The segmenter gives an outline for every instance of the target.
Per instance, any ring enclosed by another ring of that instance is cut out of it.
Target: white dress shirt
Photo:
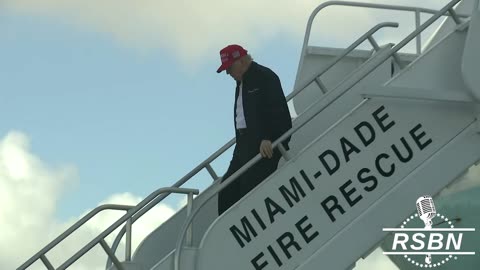
[[[247,127],[246,124],[243,107],[243,101],[242,94],[243,82],[241,82],[239,88],[239,93],[237,101],[236,112],[236,128],[239,129],[245,128]]]

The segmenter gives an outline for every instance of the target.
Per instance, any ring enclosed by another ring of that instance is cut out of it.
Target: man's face
[[[230,67],[226,69],[227,74],[229,74],[233,79],[237,81],[241,81],[242,79],[243,72],[241,59],[239,59],[234,62],[233,63]]]

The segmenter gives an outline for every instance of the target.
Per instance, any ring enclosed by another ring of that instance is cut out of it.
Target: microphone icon
[[[425,225],[425,229],[431,229],[432,227],[432,220],[436,215],[436,211],[434,203],[432,197],[428,195],[426,195],[418,198],[416,202],[417,211],[420,218],[421,218]],[[431,258],[431,254],[427,254],[426,258],[425,259],[425,263],[430,264],[431,264],[432,260]]]

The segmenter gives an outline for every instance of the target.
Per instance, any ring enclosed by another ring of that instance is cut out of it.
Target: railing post
[[[372,36],[368,36],[367,38],[368,40],[371,44],[373,48],[377,51],[381,50],[380,49],[380,47],[376,41]],[[398,53],[395,53],[391,56],[393,56],[395,63],[401,68],[399,69],[403,69],[403,65],[401,63],[400,59],[397,54]]]
[[[367,38],[370,43],[374,49],[375,51],[379,51],[380,50],[380,46],[378,44],[374,39],[372,36],[368,36]]]
[[[214,180],[217,180],[218,178],[218,176],[214,170],[211,166],[210,164],[207,164],[205,167]]]
[[[283,144],[280,143],[278,146],[278,148],[280,152],[281,153],[283,158],[287,161],[291,159],[291,157],[289,153],[288,153],[283,145]]]
[[[415,29],[417,29],[420,27],[421,21],[420,12],[417,8],[417,10],[415,10]],[[417,55],[420,55],[421,53],[421,33],[419,33],[416,38],[416,49]]]
[[[113,252],[105,241],[104,239],[103,239],[99,242],[100,244],[107,254],[111,259],[114,265],[116,266],[117,270],[125,270],[124,268]]]
[[[126,227],[126,241],[125,260],[127,261],[131,261],[132,243],[132,218],[131,218],[127,220]]]
[[[328,91],[328,90],[319,77],[316,77],[315,80],[316,83],[318,87],[319,87],[323,94],[327,93]]]
[[[188,193],[187,202],[187,218],[191,215],[193,207],[193,193]],[[186,246],[192,246],[193,233],[192,230],[192,225],[190,224],[186,233]]]
[[[462,22],[454,10],[453,7],[449,9],[448,10],[448,11],[452,18],[458,26],[459,25],[462,23]]]
[[[47,268],[49,270],[55,270],[55,268],[53,266],[46,257],[45,254],[41,255],[40,258],[41,260]]]

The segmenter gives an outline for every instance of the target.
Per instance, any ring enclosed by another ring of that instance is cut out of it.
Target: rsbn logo
[[[384,228],[382,231],[393,232],[394,234],[391,251],[383,252],[386,255],[397,255],[402,256],[411,263],[421,268],[430,268],[440,266],[445,264],[452,260],[457,260],[459,256],[475,255],[475,251],[468,251],[462,250],[462,241],[468,232],[475,232],[475,228],[455,228],[454,224],[446,217],[440,213],[437,213],[433,200],[431,196],[426,195],[419,198],[416,202],[417,214],[411,216],[404,221],[400,228]],[[416,219],[419,218],[424,222],[424,228],[412,228],[408,227],[408,223]],[[423,260],[414,259],[411,255],[420,255],[425,256]],[[441,219],[436,225],[445,225],[442,227],[433,225],[434,218]]]

